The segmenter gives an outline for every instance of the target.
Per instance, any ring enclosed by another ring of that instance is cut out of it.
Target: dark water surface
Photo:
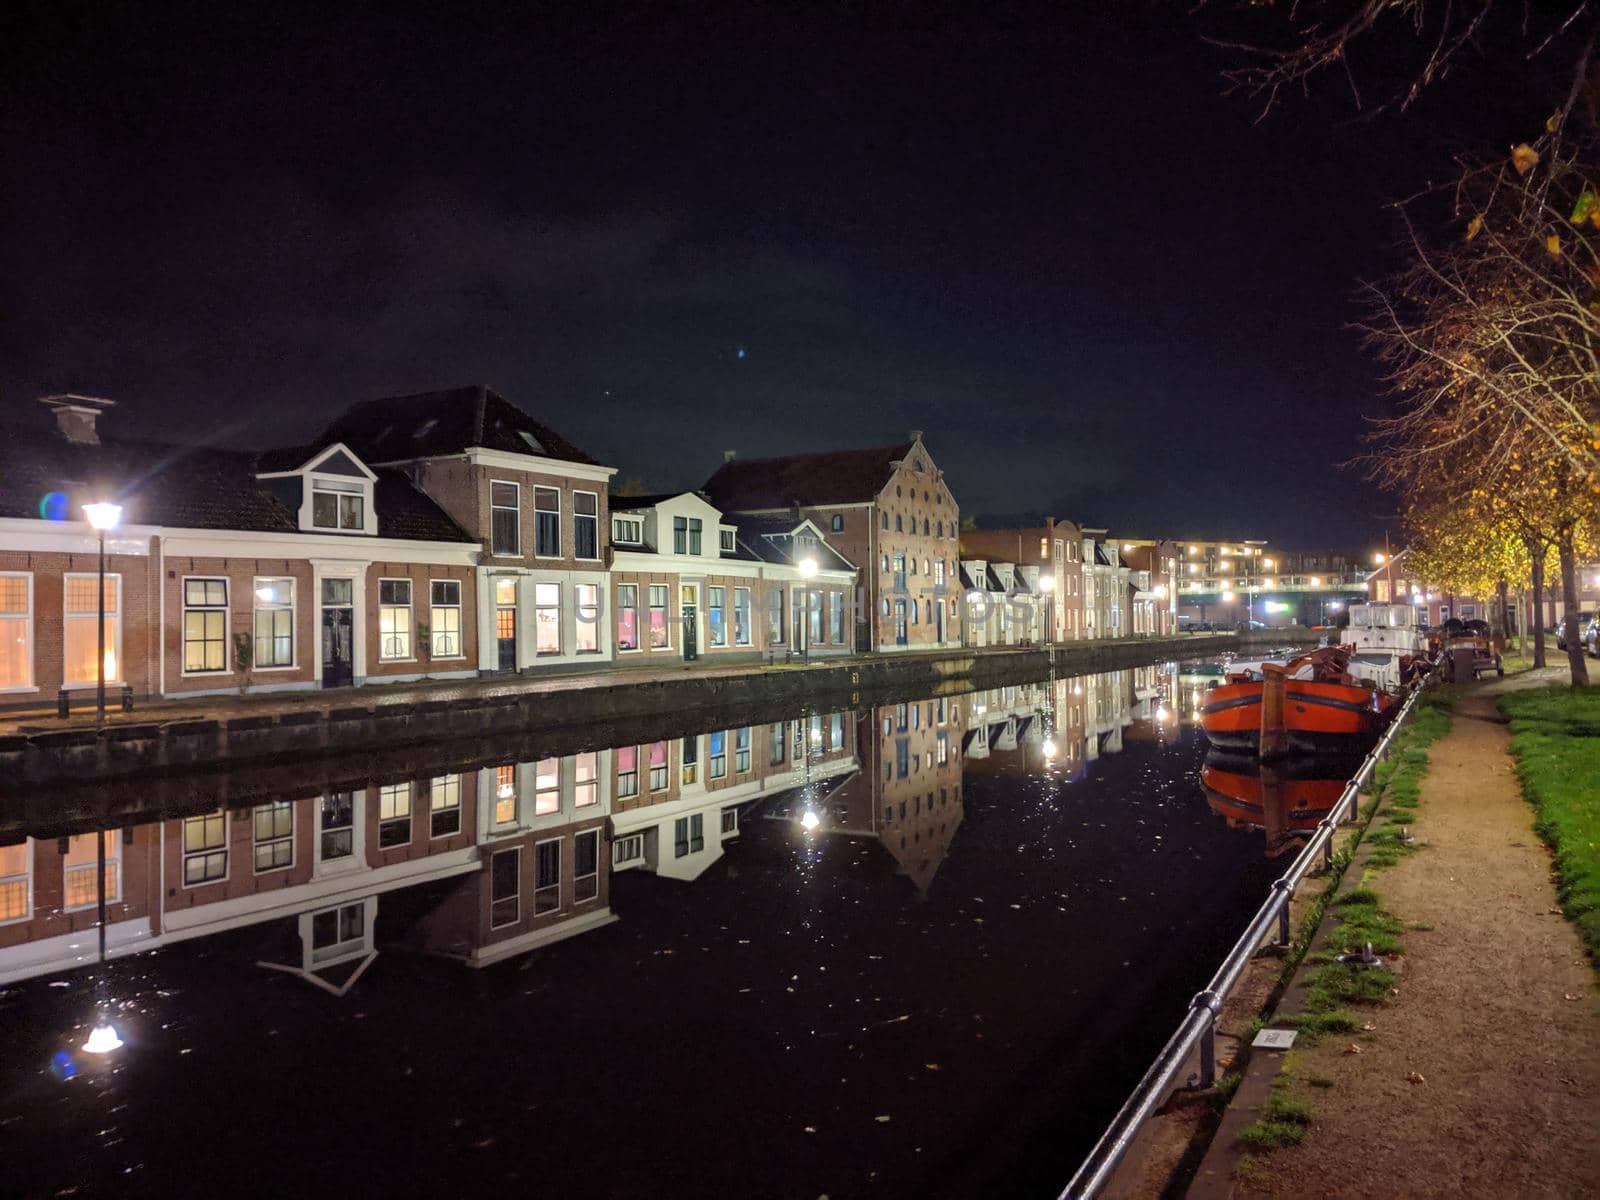
[[[535,940],[569,920],[583,932],[475,969],[463,962],[500,943],[513,910],[487,861],[503,842],[491,835],[494,770],[466,771],[467,828],[454,842],[413,828],[406,862],[373,843],[381,812],[362,814],[367,840],[354,874],[322,876],[319,798],[295,800],[294,855],[318,858],[315,875],[275,899],[308,912],[375,887],[373,932],[342,947],[355,955],[315,973],[335,987],[367,964],[343,997],[260,961],[301,969],[333,923],[264,908],[254,857],[271,825],[230,813],[228,882],[185,888],[181,870],[206,871],[177,819],[118,837],[125,899],[143,884],[148,903],[207,932],[97,966],[18,968],[62,927],[40,925],[35,947],[0,943],[11,981],[0,994],[0,1195],[230,1195],[831,1196],[1054,1196],[1151,1059],[1277,873],[1260,832],[1209,800],[1199,778],[1205,747],[1182,707],[1175,667],[1154,667],[793,721],[753,739],[745,774],[736,730],[721,735],[727,778],[753,781],[703,800],[681,785],[682,744],[667,746],[678,798],[648,805],[649,747],[639,749],[639,785],[619,781],[627,751],[599,757],[599,802],[573,809],[572,774],[562,810],[529,818],[515,930]],[[565,859],[559,910],[530,913],[536,843],[600,828],[599,882],[572,883],[584,860]],[[31,842],[32,914],[48,909],[61,846],[52,838]],[[79,1049],[103,993],[126,1045],[102,1059]],[[454,853],[452,873],[397,887],[397,874],[430,870],[429,841]],[[702,849],[679,841],[678,816],[702,811]],[[642,862],[611,863],[629,831],[641,833]],[[707,785],[717,746],[709,731],[693,749]],[[76,921],[78,955],[92,953],[93,909]],[[770,770],[780,741],[792,757]],[[430,820],[421,794],[412,819]]]

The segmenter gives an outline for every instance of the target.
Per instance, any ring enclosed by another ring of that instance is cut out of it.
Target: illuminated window
[[[430,836],[434,838],[445,837],[459,833],[461,829],[461,775],[450,774],[432,779],[430,787]]]
[[[0,846],[0,923],[27,919],[31,912],[31,864],[32,842],[24,841],[13,845]]]
[[[434,660],[463,657],[461,581],[456,580],[433,580],[430,584],[430,653]]]
[[[667,648],[670,644],[670,639],[667,620],[668,588],[664,585],[652,585],[648,588],[650,645],[654,649]]]
[[[27,574],[0,574],[0,691],[31,688],[33,682],[33,668],[32,576]]]
[[[574,839],[574,902],[579,903],[594,899],[598,894],[599,830],[594,829],[577,834]]]
[[[576,584],[574,588],[575,610],[575,648],[577,653],[598,653],[600,649],[599,642],[599,622],[601,618],[599,603],[599,586],[592,584]]]
[[[709,734],[709,777],[713,779],[723,778],[727,772],[726,737],[725,731],[716,731]]]
[[[495,795],[494,820],[497,825],[505,825],[515,823],[517,813],[516,766],[507,764],[495,767]]]
[[[381,786],[379,790],[379,848],[388,848],[407,844],[411,839],[411,818],[412,784],[408,781],[403,783]]]
[[[380,641],[379,656],[381,660],[409,660],[413,657],[412,642],[412,581],[408,579],[384,579],[379,582],[380,595],[379,624]]]
[[[96,667],[98,607],[96,575],[69,575],[64,576],[64,678],[67,683],[96,683],[99,675]],[[105,677],[108,682],[121,682],[120,668],[121,648],[120,575],[108,575],[105,579],[104,597],[105,613]]]
[[[630,651],[639,649],[638,634],[638,586],[633,584],[618,584],[617,589],[617,650],[622,651]]]
[[[183,819],[183,878],[185,887],[224,879],[227,874],[226,814],[220,810],[214,813]]]
[[[536,583],[534,588],[535,594],[535,616],[536,654],[544,656],[560,655],[561,651],[561,586],[556,583]]]
[[[320,817],[320,848],[319,857],[323,863],[352,858],[353,848],[355,799],[353,791],[331,792],[322,799]]]
[[[617,772],[617,794],[620,799],[636,796],[639,791],[639,755],[637,746],[619,747],[615,752]]]
[[[649,746],[649,787],[652,792],[664,790],[668,787],[668,745],[666,741],[658,741]]]
[[[288,667],[294,664],[294,580],[287,578],[256,578],[253,584],[254,606],[254,667]]]
[[[202,579],[188,578],[183,581],[184,609],[182,631],[183,653],[183,672],[188,673],[223,672],[228,669],[226,628],[228,601],[228,580],[221,578]]]
[[[64,909],[79,909],[98,905],[98,890],[96,880],[98,865],[98,854],[95,833],[71,836],[63,863]],[[120,900],[120,838],[116,831],[105,831],[100,834],[105,848],[105,894],[108,904]]]
[[[726,588],[718,586],[709,586],[707,592],[708,639],[711,646],[726,646],[727,632],[725,617],[725,604]]]
[[[254,849],[254,869],[258,873],[286,868],[293,864],[294,809],[292,802],[278,801],[254,807],[252,814]]]
[[[751,596],[749,588],[734,588],[734,633],[736,645],[751,645]]]
[[[695,783],[697,778],[698,758],[698,738],[694,735],[687,735],[682,739],[681,748],[681,780],[683,785],[691,785]]]
[[[546,815],[558,812],[560,808],[560,759],[554,757],[541,760],[535,766],[535,815]]]
[[[592,751],[573,755],[574,775],[574,808],[588,807],[599,804],[598,753]]]

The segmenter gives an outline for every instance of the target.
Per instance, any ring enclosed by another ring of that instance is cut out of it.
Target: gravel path
[[[1414,831],[1426,848],[1371,879],[1387,906],[1405,921],[1432,927],[1407,931],[1397,998],[1367,1017],[1376,1028],[1353,1038],[1332,1035],[1298,1054],[1305,1074],[1332,1078],[1332,1088],[1295,1087],[1315,1107],[1315,1119],[1303,1144],[1259,1157],[1232,1189],[1237,1197],[1600,1197],[1600,991],[1573,927],[1557,912],[1548,853],[1532,829],[1532,809],[1521,796],[1509,751],[1509,734],[1494,705],[1501,689],[1558,681],[1559,672],[1537,672],[1476,686],[1457,708],[1451,732],[1433,746]],[[1353,1039],[1362,1053],[1345,1051]]]

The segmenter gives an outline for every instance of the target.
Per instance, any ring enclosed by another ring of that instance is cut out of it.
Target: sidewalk
[[[1413,830],[1423,849],[1364,879],[1404,924],[1396,990],[1381,1005],[1354,1009],[1364,1026],[1356,1033],[1328,1034],[1285,1057],[1286,1092],[1312,1110],[1304,1141],[1252,1157],[1235,1169],[1226,1193],[1232,1197],[1419,1196],[1573,1197],[1600,1194],[1600,993],[1575,929],[1557,910],[1549,854],[1533,830],[1533,812],[1520,790],[1509,752],[1509,733],[1495,705],[1502,690],[1557,682],[1564,672],[1556,667],[1469,687],[1455,711],[1450,733],[1433,745]],[[1228,1147],[1213,1145],[1208,1164]]]

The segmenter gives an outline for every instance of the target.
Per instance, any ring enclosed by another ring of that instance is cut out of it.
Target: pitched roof
[[[124,505],[123,524],[257,532],[299,532],[298,517],[278,496],[257,481],[258,456],[245,451],[120,440],[91,444],[70,442],[54,434],[18,428],[0,442],[0,517],[82,519],[75,506],[91,498],[111,498]],[[374,498],[380,537],[467,542],[474,540],[398,471],[380,470]]]
[[[696,491],[679,491],[670,493],[625,496],[611,493],[608,498],[609,511],[626,513],[639,512],[685,495],[704,496]]]
[[[724,513],[724,521],[737,527],[737,544],[749,555],[766,562],[787,565],[794,564],[791,534],[805,521],[791,516],[758,516],[742,513]],[[852,571],[856,568],[818,533],[818,568],[831,571]]]
[[[724,509],[764,509],[862,502],[874,499],[886,484],[895,463],[906,458],[915,443],[910,441],[898,445],[747,460],[736,459],[724,463],[707,481],[703,489],[713,503]]]
[[[492,389],[482,385],[463,387],[366,401],[354,405],[332,423],[316,445],[323,446],[341,440],[368,462],[391,462],[461,453],[471,446],[584,464],[595,464],[595,460],[553,430],[533,418]]]

